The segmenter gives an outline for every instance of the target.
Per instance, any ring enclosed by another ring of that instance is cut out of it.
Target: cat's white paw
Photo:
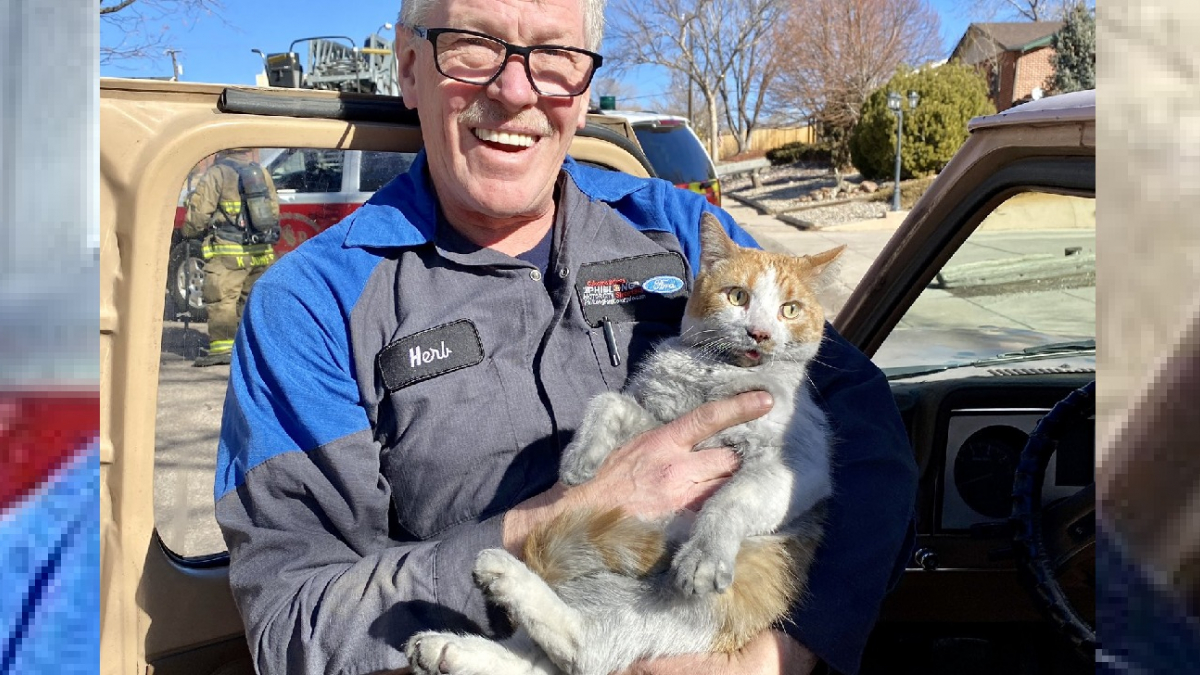
[[[498,549],[485,549],[478,554],[473,571],[473,577],[478,587],[491,597],[498,599],[512,595],[510,587],[516,583],[515,579],[525,567],[521,562],[505,550]]]
[[[672,574],[677,587],[687,595],[704,595],[716,592],[724,592],[732,584],[736,554],[730,555],[722,551],[715,551],[698,544],[697,540],[693,539],[685,543],[674,556],[672,563]]]
[[[450,662],[446,659],[447,651],[451,651],[450,656],[453,661],[453,649],[448,649],[455,637],[453,634],[429,631],[413,635],[406,644],[405,652],[414,675],[429,675],[452,672]]]
[[[499,644],[480,636],[435,632],[423,632],[415,635],[406,644],[405,651],[414,675],[452,674],[457,675],[493,675],[514,674],[529,675],[529,662],[514,654]]]
[[[638,434],[656,425],[655,419],[630,396],[615,392],[605,392],[592,399],[577,430],[571,443],[565,448],[560,461],[560,480],[568,485],[578,485],[594,477],[611,452]]]

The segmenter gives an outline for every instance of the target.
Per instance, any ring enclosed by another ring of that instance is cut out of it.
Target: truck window
[[[271,164],[270,172],[278,190],[292,190],[298,193],[310,193],[337,192],[341,190],[342,182],[343,150],[314,149],[303,148],[285,151]]]
[[[415,158],[416,153],[402,153],[371,151],[363,151],[361,157],[359,188],[360,192],[375,192],[389,182],[398,175],[407,171]]]

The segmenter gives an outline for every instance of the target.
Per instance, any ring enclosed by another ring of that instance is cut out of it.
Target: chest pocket
[[[376,356],[376,368],[388,392],[380,407],[377,429],[382,444],[381,469],[393,489],[393,504],[400,526],[419,539],[427,539],[455,525],[471,520],[495,506],[492,502],[505,480],[517,446],[503,384],[497,366],[485,352],[474,324],[465,318],[394,340]]]
[[[617,390],[624,386],[625,379],[656,342],[678,333],[690,287],[686,264],[679,253],[662,252],[582,265],[576,280],[575,288],[585,321],[591,329],[591,339],[598,366],[609,390]]]

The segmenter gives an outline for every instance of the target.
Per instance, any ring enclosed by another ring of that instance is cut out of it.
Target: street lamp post
[[[901,154],[903,123],[903,117],[904,113],[901,94],[893,91],[888,93],[887,106],[896,114],[898,119],[894,171],[893,198],[892,211],[900,211],[900,188]],[[919,101],[919,94],[915,91],[910,91],[907,96],[910,109],[915,109]]]

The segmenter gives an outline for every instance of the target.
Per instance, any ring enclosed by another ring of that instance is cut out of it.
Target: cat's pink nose
[[[757,343],[761,343],[770,339],[770,334],[764,330],[753,328],[747,328],[747,334]]]

